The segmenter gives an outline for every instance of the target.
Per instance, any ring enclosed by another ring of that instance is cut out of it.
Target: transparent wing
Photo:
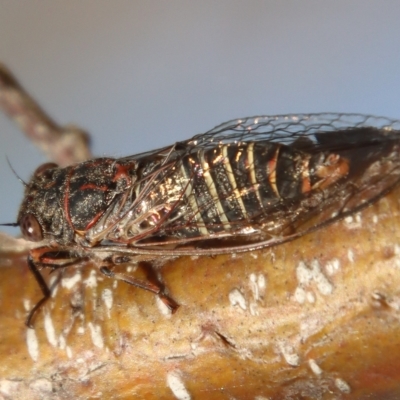
[[[204,252],[217,253],[233,249],[263,247],[283,242],[299,236],[353,213],[378,199],[398,184],[400,177],[400,122],[392,119],[355,114],[338,114],[329,113],[274,116],[260,116],[229,121],[191,139],[168,147],[132,157],[154,167],[152,176],[159,175],[149,183],[141,194],[141,199],[148,204],[162,182],[174,175],[174,169],[180,167],[180,162],[188,155],[220,147],[226,144],[248,142],[278,143],[285,146],[293,147],[309,154],[329,152],[348,160],[350,167],[349,174],[323,190],[319,189],[313,190],[295,199],[280,199],[278,204],[266,215],[262,211],[251,220],[230,223],[232,229],[224,229],[207,237],[203,235],[195,236],[187,236],[189,225],[201,224],[204,219],[200,214],[205,214],[215,207],[215,203],[223,200],[220,193],[193,207],[182,206],[181,200],[190,201],[194,204],[199,196],[195,192],[197,170],[193,169],[192,173],[180,182],[181,192],[177,201],[169,203],[169,209],[176,211],[175,207],[182,207],[180,212],[181,220],[169,218],[174,213],[169,214],[150,232],[134,244],[139,247],[176,245],[175,254],[181,254],[185,246],[195,246],[197,254],[201,246],[205,246]],[[225,192],[224,197],[234,196],[233,192]],[[204,226],[211,232],[215,226]],[[158,206],[167,200],[162,199]]]
[[[194,150],[206,149],[221,144],[255,141],[267,141],[273,143],[279,143],[290,146],[297,145],[303,149],[317,151],[326,150],[334,150],[335,146],[338,147],[361,142],[365,134],[363,128],[372,128],[380,133],[380,140],[398,140],[400,136],[400,121],[384,117],[360,114],[340,113],[317,113],[315,114],[295,114],[268,116],[256,116],[231,120],[221,124],[205,133],[195,135],[189,140],[178,142],[173,145],[142,153],[122,158],[122,160],[142,160],[159,158],[166,161],[178,159]],[[356,130],[360,131],[360,135],[353,135]]]
[[[318,114],[300,114],[268,116],[258,116],[232,120],[217,126],[204,134],[196,136],[188,142],[191,144],[201,146],[206,146],[221,142],[226,143],[234,141],[253,141],[266,140],[287,145],[291,145],[299,139],[306,137],[316,146],[319,146],[321,135],[328,135],[333,132],[353,130],[359,128],[375,128],[381,131],[385,135],[391,132],[400,130],[400,121],[383,117],[378,117],[369,115],[355,114],[320,113]]]

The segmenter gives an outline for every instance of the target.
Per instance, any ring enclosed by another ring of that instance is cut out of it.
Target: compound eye
[[[58,165],[54,163],[45,163],[41,165],[35,170],[34,175],[36,177],[42,176],[46,178],[50,178],[50,174],[47,172],[52,169],[58,168]]]
[[[42,229],[38,221],[34,215],[30,214],[25,214],[21,219],[19,223],[21,231],[22,234],[24,238],[30,241],[37,242],[42,240],[43,236]]]

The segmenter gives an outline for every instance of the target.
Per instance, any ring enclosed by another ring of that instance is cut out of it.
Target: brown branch
[[[91,157],[89,146],[89,138],[88,134],[79,128],[74,126],[69,126],[61,127],[48,116],[28,93],[23,88],[12,74],[4,65],[0,64],[0,107],[19,127],[51,160],[62,166],[64,166],[83,161]]]
[[[263,399],[373,399],[400,398],[400,256],[398,251],[400,207],[398,190],[361,213],[294,241],[273,248],[235,256],[201,257],[194,259],[184,256],[162,266],[162,275],[170,293],[182,306],[171,316],[151,293],[102,277],[93,264],[82,265],[79,271],[73,267],[66,268],[57,292],[37,314],[33,331],[23,325],[27,310],[43,296],[22,258],[14,256],[12,263],[4,263],[0,269],[0,362],[1,390],[6,391],[6,398],[53,399],[90,398],[119,399]],[[56,278],[57,271],[46,278]]]

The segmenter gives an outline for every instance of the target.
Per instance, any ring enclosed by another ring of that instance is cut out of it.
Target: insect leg
[[[28,266],[40,288],[44,296],[30,311],[25,322],[26,326],[33,329],[33,325],[32,321],[36,313],[41,307],[51,296],[52,290],[59,282],[61,274],[56,280],[50,289],[45,280],[39,271],[38,266],[47,268],[51,268],[50,273],[56,270],[56,269],[65,268],[69,266],[75,265],[81,261],[87,261],[87,257],[78,257],[72,251],[59,249],[57,250],[47,247],[41,247],[31,250],[27,260]]]
[[[31,309],[26,319],[25,324],[27,327],[33,329],[32,320],[37,310],[49,299],[51,295],[51,291],[43,277],[37,268],[35,264],[31,255],[28,255],[28,265],[30,270],[33,274],[43,294],[43,298],[37,302],[35,306]]]
[[[165,290],[165,286],[159,279],[151,263],[144,261],[139,263],[139,267],[143,269],[146,274],[146,279],[150,282],[159,287],[160,292],[159,292],[158,296],[171,311],[173,314],[179,308],[179,304],[172,298],[167,296],[164,291]]]
[[[172,313],[175,313],[179,306],[173,299],[164,294],[161,286],[152,283],[148,281],[141,280],[121,273],[117,273],[113,272],[110,268],[104,266],[100,268],[100,272],[106,276],[112,278],[125,282],[129,284],[146,290],[158,295],[165,305],[169,308]]]

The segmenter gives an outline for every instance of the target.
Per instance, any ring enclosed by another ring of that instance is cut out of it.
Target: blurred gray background
[[[94,155],[127,156],[191,137],[229,119],[254,115],[328,111],[368,113],[400,118],[400,1],[339,0],[333,1],[257,1],[221,0],[183,1],[95,0],[77,1],[32,0],[28,1],[0,1],[0,60],[9,66],[26,88],[59,124],[74,122],[92,133]],[[34,169],[45,160],[41,153],[23,136],[11,122],[0,114],[0,222],[14,222],[23,193],[23,187],[7,165],[6,155],[21,178],[28,180]],[[18,233],[5,227],[2,231]]]

